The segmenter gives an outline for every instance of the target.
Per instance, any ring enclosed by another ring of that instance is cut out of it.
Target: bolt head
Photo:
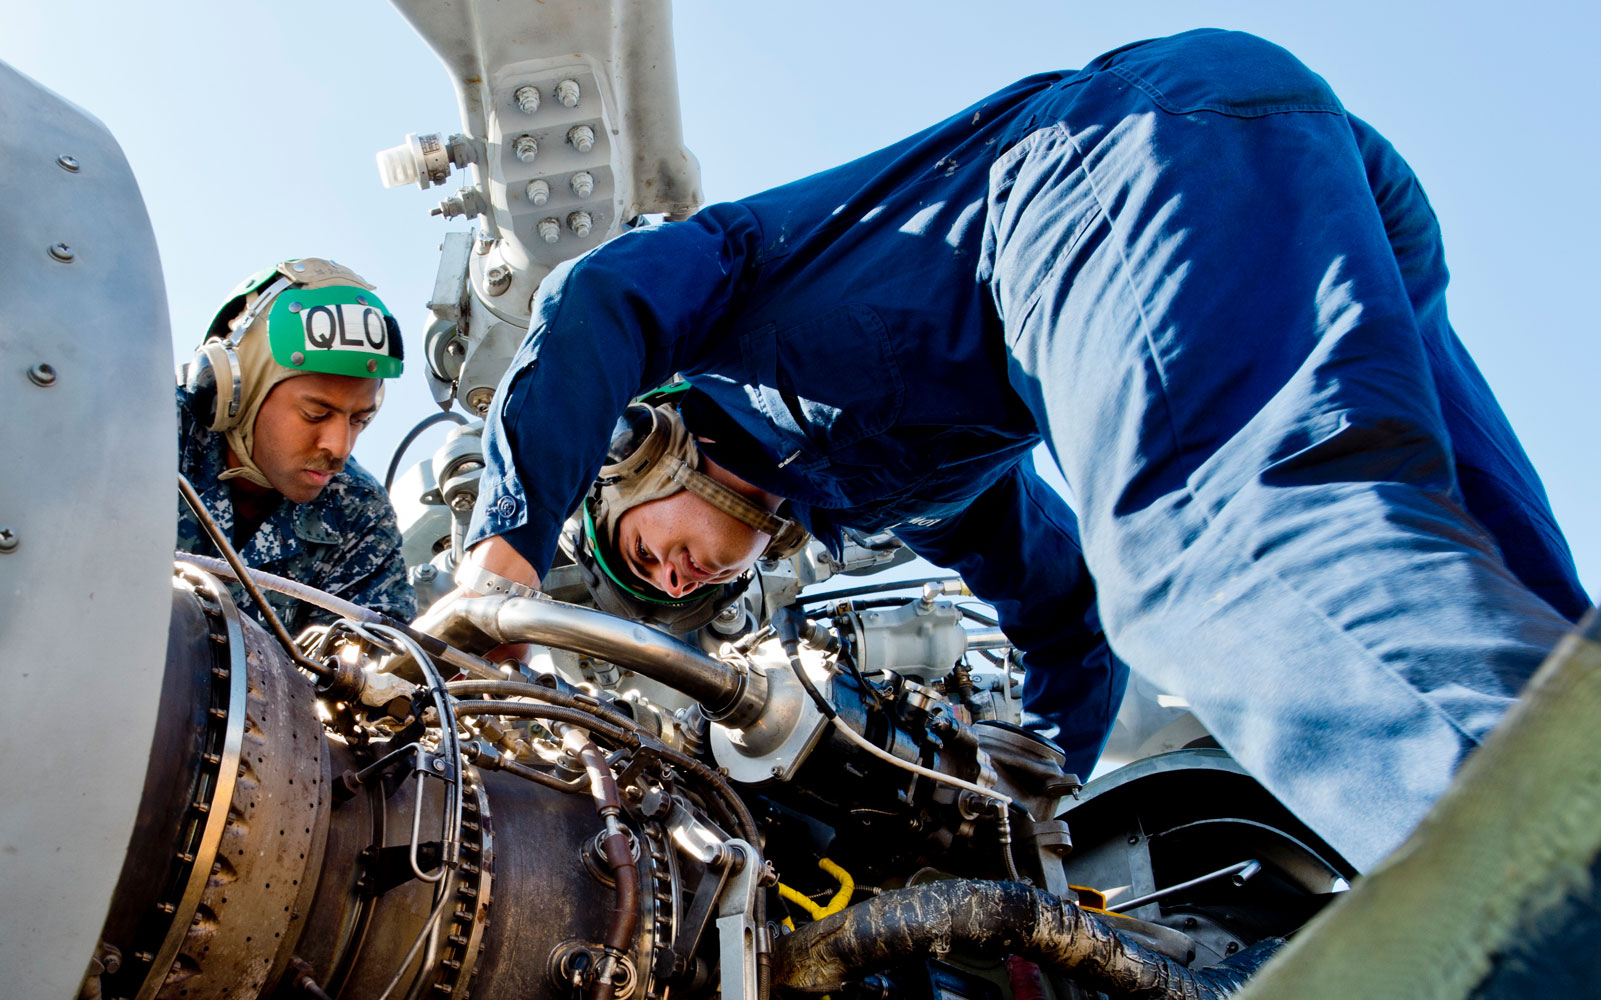
[[[493,398],[493,389],[481,386],[472,390],[467,397],[467,405],[479,416],[486,414]]]
[[[74,157],[68,154],[63,154],[58,156],[56,162],[65,170],[75,173],[79,171],[80,167],[79,161]]]
[[[75,258],[75,253],[70,246],[61,242],[50,245],[48,252],[51,257],[59,262],[67,263],[72,262]]]
[[[432,760],[431,765],[432,769],[437,772],[443,772],[445,769],[445,763],[442,759],[436,758]]]
[[[42,387],[52,386],[57,380],[56,370],[48,363],[41,362],[30,367],[28,371],[28,378],[35,384]]]
[[[369,359],[366,363],[366,370],[370,373],[376,373],[377,367],[377,363],[375,359]]]

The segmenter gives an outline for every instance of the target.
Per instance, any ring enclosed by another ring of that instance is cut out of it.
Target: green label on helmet
[[[380,299],[371,291],[355,286],[333,286],[321,288],[289,288],[278,295],[270,310],[268,328],[271,351],[275,361],[286,368],[310,372],[370,378],[392,378],[401,375],[403,353],[397,324]]]

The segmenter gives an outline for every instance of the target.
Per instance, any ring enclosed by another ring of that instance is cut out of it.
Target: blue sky
[[[1601,152],[1591,102],[1599,10],[1593,2],[1535,2],[1523,5],[1366,0],[1335,5],[1262,0],[972,4],[816,0],[798,4],[679,1],[674,16],[686,145],[698,156],[709,201],[738,197],[848,159],[932,122],[1013,79],[1045,69],[1077,66],[1126,41],[1207,25],[1247,29],[1285,45],[1328,79],[1350,109],[1382,129],[1417,169],[1442,221],[1453,278],[1450,313],[1540,470],[1590,590],[1601,591],[1601,469],[1595,444],[1601,364],[1594,305],[1601,213],[1593,180]],[[410,334],[420,334],[442,232],[465,227],[427,217],[438,191],[382,190],[372,155],[412,132],[457,130],[455,98],[440,63],[392,8],[379,0],[166,2],[11,0],[0,42],[0,57],[100,117],[121,141],[143,189],[161,247],[177,351],[187,356],[224,292],[244,275],[280,258],[312,254],[337,257],[375,282]],[[411,371],[356,451],[380,475],[398,438],[433,407],[418,372]]]

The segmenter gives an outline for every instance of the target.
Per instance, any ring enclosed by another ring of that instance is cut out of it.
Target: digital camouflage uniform
[[[401,537],[392,507],[380,483],[352,458],[314,500],[299,505],[285,501],[267,517],[239,552],[244,564],[303,583],[369,609],[409,622],[415,616],[415,596],[401,556]],[[213,518],[231,538],[235,523],[229,484],[218,477],[227,468],[225,435],[208,431],[196,414],[189,395],[181,385],[177,390],[180,471],[189,479]],[[263,591],[269,603],[291,634],[337,617],[330,612],[274,592]],[[178,499],[177,549],[220,559],[218,551],[186,503]],[[229,588],[242,610],[260,620],[262,615],[238,583]]]

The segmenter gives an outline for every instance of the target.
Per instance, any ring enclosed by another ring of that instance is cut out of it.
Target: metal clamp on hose
[[[472,592],[485,596],[508,596],[532,598],[537,596],[535,589],[525,584],[519,583],[497,574],[470,560],[463,560],[456,568],[453,578],[456,584]]]

